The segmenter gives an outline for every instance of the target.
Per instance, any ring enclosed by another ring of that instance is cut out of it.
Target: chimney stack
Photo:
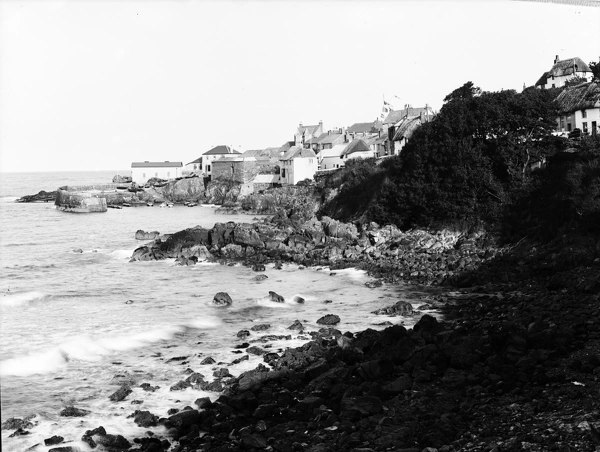
[[[556,55],[554,62],[555,65],[559,60],[559,55]]]

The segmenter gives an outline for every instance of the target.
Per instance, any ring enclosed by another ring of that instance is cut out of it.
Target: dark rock
[[[202,409],[209,408],[212,406],[212,403],[209,397],[201,397],[203,398],[199,398],[194,402],[198,407],[198,409]]]
[[[257,435],[245,434],[241,438],[241,445],[247,448],[263,449],[267,447],[267,441]]]
[[[57,191],[47,192],[43,190],[33,195],[26,195],[16,200],[16,202],[22,203],[39,202],[51,202],[56,201]]]
[[[259,324],[251,327],[251,330],[254,331],[264,331],[270,328],[270,324]]]
[[[370,281],[367,281],[365,284],[366,287],[371,288],[377,288],[382,286],[383,284],[384,283],[380,280],[374,280]]]
[[[379,398],[371,396],[359,396],[355,397],[344,397],[341,401],[341,416],[351,420],[355,420],[383,412],[383,406],[381,401]]]
[[[292,299],[295,303],[302,304],[305,302],[305,299],[297,295],[295,295]]]
[[[200,364],[203,365],[207,365],[214,364],[216,361],[211,357],[207,357],[203,359]]]
[[[264,272],[266,269],[265,265],[261,264],[256,264],[252,266],[252,270],[256,272]]]
[[[250,331],[246,330],[241,330],[237,333],[237,337],[241,339],[243,339],[251,335]]]
[[[86,415],[90,413],[90,411],[77,408],[71,406],[63,409],[59,414],[60,416],[65,417],[81,417]]]
[[[111,449],[124,450],[129,449],[131,446],[130,442],[121,435],[105,434],[107,435],[102,435],[94,436],[93,439],[97,444],[102,446],[106,449],[111,450]]]
[[[288,327],[288,329],[302,331],[303,329],[303,325],[299,320],[295,320],[293,324]]]
[[[70,446],[62,446],[64,447],[60,447],[49,449],[48,452],[80,452],[80,450],[81,449]]]
[[[411,304],[407,302],[403,301],[399,301],[390,307],[382,308],[372,312],[373,314],[380,315],[388,315],[395,316],[399,315],[404,316],[409,316],[413,315],[413,308]]]
[[[257,281],[262,281],[269,278],[267,277],[269,276],[262,274],[261,274],[252,278],[252,280]]]
[[[223,292],[219,292],[214,296],[213,301],[213,305],[220,306],[228,306],[232,304],[232,300],[230,296],[227,293]]]
[[[47,446],[49,446],[59,444],[63,442],[64,440],[65,439],[61,436],[56,435],[54,436],[53,436],[44,440],[44,444]]]
[[[11,434],[9,436],[10,438],[20,436],[25,436],[30,434],[30,431],[25,430],[21,428],[19,428]]]
[[[33,424],[28,420],[32,418],[31,416],[23,419],[19,418],[10,418],[3,422],[1,426],[1,430],[15,430],[21,428],[25,429],[33,427]]]
[[[285,302],[285,298],[280,295],[272,291],[269,291],[269,300],[274,302],[281,303]]]
[[[135,423],[139,426],[144,428],[156,426],[158,423],[159,418],[155,415],[148,411],[142,411],[136,410],[132,415]]]
[[[200,413],[196,410],[192,409],[190,410],[185,410],[173,415],[168,418],[167,422],[170,426],[179,427],[183,427],[200,422]]]
[[[123,384],[119,389],[109,396],[109,400],[113,401],[114,402],[118,402],[124,400],[132,391],[129,385],[127,384]]]
[[[153,386],[148,383],[143,383],[139,386],[145,391],[150,392],[154,392],[161,387],[157,386]]]
[[[316,323],[318,324],[325,325],[333,325],[337,324],[341,321],[339,316],[332,314],[328,314],[318,319]]]
[[[249,354],[260,356],[264,355],[267,351],[266,350],[256,346],[252,346],[248,348],[247,347],[246,352]]]
[[[170,391],[182,391],[192,386],[192,385],[189,381],[181,380],[180,381],[170,387]]]

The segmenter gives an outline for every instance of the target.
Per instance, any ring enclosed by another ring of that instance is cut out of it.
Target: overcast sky
[[[536,2],[494,1],[279,2],[135,1],[64,1],[0,0],[0,171],[120,170],[129,168],[132,161],[148,160],[189,162],[217,144],[228,144],[243,150],[279,146],[291,139],[298,124],[315,124],[322,120],[326,129],[375,120],[381,110],[383,95],[397,107],[430,105],[438,111],[446,94],[470,80],[485,90],[522,89],[524,83],[532,86],[543,72],[551,68],[556,53],[562,58],[580,56],[586,63],[600,59],[600,8]]]

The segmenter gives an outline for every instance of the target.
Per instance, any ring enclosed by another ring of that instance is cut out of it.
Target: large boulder
[[[213,305],[220,306],[228,306],[232,304],[232,300],[230,296],[225,292],[218,292],[214,297],[212,303]]]
[[[328,314],[318,319],[316,323],[318,324],[325,325],[334,325],[338,324],[341,320],[339,316],[332,314]]]
[[[271,291],[269,291],[269,300],[274,302],[281,303],[285,302],[285,301],[284,297],[280,295],[275,292]]]
[[[168,182],[162,187],[155,187],[149,190],[154,191],[159,195],[155,197],[162,197],[170,201],[183,203],[186,202],[200,202],[203,200],[205,191],[204,182],[202,178],[196,177],[186,178],[178,180],[173,180]]]

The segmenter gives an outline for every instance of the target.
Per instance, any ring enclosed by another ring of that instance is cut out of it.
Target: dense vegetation
[[[503,231],[510,241],[526,234],[551,234],[564,227],[582,226],[588,230],[595,227],[600,210],[600,148],[597,138],[588,138],[575,144],[552,135],[556,125],[557,107],[553,101],[558,91],[529,88],[520,93],[514,91],[484,92],[469,82],[448,95],[440,112],[432,121],[420,127],[398,157],[387,159],[379,167],[368,161],[356,162],[323,183],[324,188],[339,187],[337,196],[325,203],[322,213],[346,220],[357,219],[396,224],[404,230],[415,227],[492,228]],[[581,149],[569,159],[561,158],[566,148],[575,146]]]

